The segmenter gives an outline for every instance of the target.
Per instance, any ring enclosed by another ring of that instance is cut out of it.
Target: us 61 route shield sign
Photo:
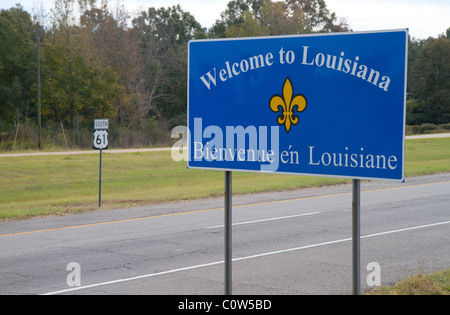
[[[350,33],[318,34],[314,35],[190,41],[188,67],[188,121],[189,139],[188,168],[194,168],[347,177],[357,179],[385,179],[404,180],[404,150],[406,75],[408,30],[394,30],[389,31]]]
[[[107,119],[96,119],[94,122],[94,133],[93,144],[93,148],[99,150],[108,149],[108,134],[109,120]]]

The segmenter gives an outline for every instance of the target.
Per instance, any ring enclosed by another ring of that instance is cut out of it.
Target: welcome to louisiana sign
[[[190,41],[188,63],[188,128],[189,132],[188,167],[209,169],[265,172],[344,177],[364,179],[385,179],[404,180],[404,152],[406,73],[408,31],[404,30],[389,31],[233,39]]]

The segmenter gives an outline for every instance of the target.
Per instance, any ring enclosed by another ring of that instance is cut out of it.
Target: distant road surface
[[[450,137],[450,133],[444,133],[440,134],[428,134],[420,135],[406,136],[406,139],[418,139],[435,138],[445,138]]]
[[[31,156],[35,156],[58,155],[68,155],[91,154],[98,154],[99,150],[83,150],[79,151],[72,151],[50,152],[44,152],[22,153],[12,153],[0,154],[0,157],[12,157]],[[170,151],[172,148],[143,148],[139,149],[110,149],[102,151],[111,154],[118,153],[124,153],[145,152],[166,151]]]
[[[91,154],[98,153],[98,150],[84,150],[80,151],[72,151],[50,152],[44,152],[22,153],[8,153],[0,154],[0,157],[9,157],[32,156],[55,155],[70,155],[87,154]],[[110,154],[123,153],[146,152],[159,151],[170,151],[171,149],[169,146],[164,148],[153,148],[131,149],[111,149],[105,150],[103,151]],[[443,134],[430,134],[424,135],[406,136],[406,139],[415,139],[438,138],[443,138],[450,137],[450,133]]]
[[[188,201],[134,208],[0,223],[0,294],[224,294],[224,271],[223,198],[211,199]],[[350,294],[352,289],[351,244],[351,184],[331,187],[239,196],[233,196],[233,294]],[[450,174],[407,178],[405,183],[370,181],[362,181],[361,208],[361,286],[363,290],[369,289],[366,279],[371,271],[365,270],[369,263],[376,262],[380,267],[381,284],[391,284],[418,271],[429,273],[450,267]],[[72,286],[75,269],[79,271],[79,286]]]

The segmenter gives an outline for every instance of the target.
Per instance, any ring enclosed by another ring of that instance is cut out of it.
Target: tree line
[[[36,141],[38,102],[40,98],[43,134],[46,141],[63,144],[61,134],[72,146],[89,147],[92,136],[92,121],[97,118],[109,117],[113,144],[120,147],[157,145],[168,142],[172,127],[186,124],[187,82],[187,42],[192,39],[218,38],[351,31],[347,23],[328,9],[324,0],[231,0],[214,24],[209,29],[204,27],[188,12],[184,11],[180,5],[158,8],[150,7],[132,18],[123,5],[112,6],[106,0],[54,0],[54,6],[48,14],[41,9],[32,15],[19,6],[0,11],[0,139],[1,148],[9,148],[18,135],[21,140],[28,139],[32,147]],[[450,123],[450,81],[449,76],[450,30],[438,38],[410,41],[408,77],[408,122],[414,124],[427,123]],[[40,90],[38,82],[38,63],[40,67]]]

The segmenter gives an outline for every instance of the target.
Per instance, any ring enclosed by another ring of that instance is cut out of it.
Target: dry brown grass
[[[429,275],[418,273],[417,275],[411,276],[393,286],[384,286],[378,287],[370,291],[367,295],[450,295],[450,269],[446,269],[446,270]]]

